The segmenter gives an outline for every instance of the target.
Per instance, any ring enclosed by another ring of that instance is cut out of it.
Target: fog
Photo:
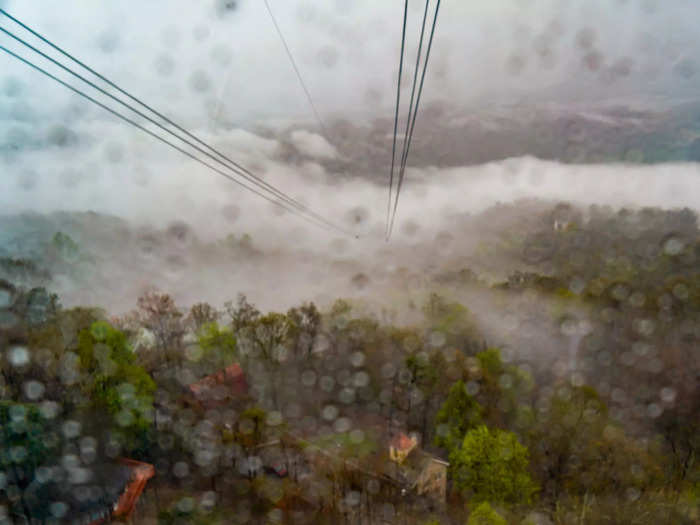
[[[421,114],[391,243],[384,242],[393,109],[402,15],[400,2],[270,2],[326,126],[319,128],[262,2],[241,1],[106,3],[73,0],[51,10],[40,2],[4,1],[2,7],[296,199],[350,233],[323,230],[270,204],[124,123],[4,54],[0,58],[0,154],[0,208],[7,216],[23,212],[91,211],[124,219],[133,232],[159,231],[182,222],[203,243],[248,233],[263,259],[237,261],[235,271],[184,250],[185,264],[170,272],[158,256],[147,264],[129,258],[129,248],[118,247],[102,263],[114,273],[97,292],[70,280],[57,284],[69,304],[85,300],[120,309],[128,308],[144,285],[157,284],[187,303],[203,298],[221,302],[242,290],[266,307],[281,308],[295,302],[358,292],[351,280],[357,274],[371,275],[372,291],[380,297],[382,280],[402,266],[419,275],[437,261],[428,247],[446,236],[455,240],[441,264],[467,257],[480,241],[479,232],[461,233],[459,216],[477,214],[496,203],[525,198],[618,206],[699,207],[696,164],[669,160],[693,160],[699,134],[695,128],[696,52],[699,42],[691,23],[700,13],[692,1],[487,1],[443,3]],[[411,64],[416,48],[422,4],[411,0],[407,63]],[[601,152],[597,159],[578,158],[571,147]],[[73,79],[39,57],[36,62],[65,80]],[[28,35],[3,16],[1,26],[27,39]],[[2,34],[1,44],[28,57],[18,44]],[[650,152],[658,145],[671,152],[658,163]],[[404,81],[404,99],[410,94],[411,65]],[[49,47],[30,38],[43,51]],[[555,130],[564,121],[564,134]]]

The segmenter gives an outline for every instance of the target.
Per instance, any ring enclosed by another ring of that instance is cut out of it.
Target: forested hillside
[[[319,306],[303,295],[290,307],[261,310],[242,293],[222,302],[176,301],[167,289],[146,288],[127,310],[111,311],[109,303],[64,306],[52,289],[62,279],[91,283],[115,262],[102,259],[95,237],[141,238],[127,224],[105,218],[66,218],[57,232],[41,217],[11,219],[12,228],[31,227],[37,232],[33,246],[3,243],[0,323],[2,348],[2,503],[7,520],[46,520],[98,513],[119,495],[110,473],[119,457],[155,465],[155,477],[148,482],[135,513],[137,522],[170,523],[359,523],[388,521],[402,523],[696,523],[699,517],[700,311],[699,238],[696,215],[689,210],[581,208],[572,204],[523,201],[462,218],[463,228],[426,244],[437,251],[449,247],[452,262],[429,268],[419,256],[375,286],[371,268],[358,258],[333,267],[350,294]],[[183,241],[207,254],[214,265],[221,256],[248,261],[269,257],[254,239],[235,234],[218,244],[199,241],[185,227],[150,234],[154,265]],[[435,482],[423,479],[429,465],[435,465]],[[469,232],[480,232],[478,244],[468,239]],[[302,255],[279,252],[288,261]],[[387,283],[396,293],[381,296]]]

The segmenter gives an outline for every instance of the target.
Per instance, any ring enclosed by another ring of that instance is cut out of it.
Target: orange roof
[[[391,446],[398,451],[407,452],[414,448],[418,441],[414,438],[410,437],[403,433],[399,433],[391,442]]]
[[[203,378],[189,386],[189,390],[199,399],[211,397],[209,393],[212,388],[220,385],[228,387],[234,396],[240,396],[248,393],[248,385],[243,371],[239,364],[234,363],[224,369]]]
[[[153,465],[126,458],[121,458],[117,461],[130,469],[130,473],[129,480],[113,509],[111,514],[112,518],[124,519],[128,520],[133,512],[140,496],[145,488],[147,483],[155,474],[155,469]],[[104,517],[92,522],[91,525],[99,525],[111,520]]]
[[[146,485],[147,481],[155,475],[155,470],[153,465],[129,459],[123,458],[118,461],[131,469],[131,474],[129,482],[125,490],[120,497],[114,509],[113,514],[114,517],[123,517],[128,519],[132,513],[138,500]]]

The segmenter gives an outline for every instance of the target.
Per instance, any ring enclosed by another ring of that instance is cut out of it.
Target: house
[[[442,506],[446,500],[447,470],[449,463],[421,449],[418,445],[418,439],[414,436],[409,436],[400,432],[390,443],[389,450],[389,456],[394,465],[387,470],[386,474],[402,484],[406,492],[413,492],[419,496],[424,496],[430,499],[433,503]]]
[[[193,403],[205,409],[215,408],[223,405],[233,400],[239,400],[248,395],[248,384],[244,373],[239,364],[234,363],[222,370],[207,376],[188,386],[188,393],[191,395]]]

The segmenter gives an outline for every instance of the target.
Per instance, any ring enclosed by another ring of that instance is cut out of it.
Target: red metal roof
[[[128,520],[132,514],[139,499],[147,483],[155,474],[155,469],[153,465],[126,458],[121,458],[117,461],[129,468],[130,472],[129,480],[112,511],[111,518]],[[105,518],[101,518],[91,523],[91,525],[99,525],[111,520]]]
[[[238,397],[247,394],[248,390],[248,385],[243,371],[239,364],[234,363],[224,369],[203,378],[188,386],[191,393],[201,402],[206,401],[207,403],[216,402],[217,398],[214,394],[214,389],[221,386],[226,387],[226,394]]]

